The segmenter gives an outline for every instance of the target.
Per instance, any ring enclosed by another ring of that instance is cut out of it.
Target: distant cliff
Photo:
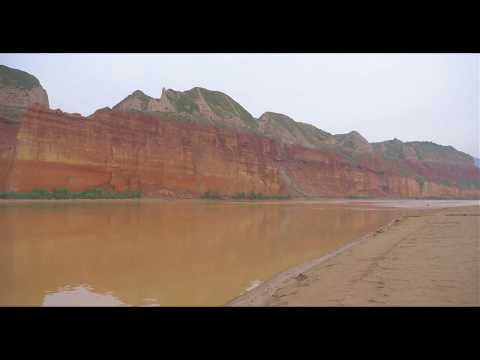
[[[228,195],[252,191],[265,194],[277,194],[307,197],[382,197],[418,198],[427,197],[456,198],[480,198],[480,172],[472,157],[449,147],[426,142],[402,142],[396,139],[379,143],[369,143],[359,132],[333,135],[312,125],[296,121],[283,114],[269,112],[256,119],[245,109],[226,94],[201,88],[195,88],[182,92],[164,89],[158,100],[137,90],[112,108],[104,108],[87,117],[49,109],[47,95],[37,80],[11,82],[17,70],[3,67],[0,93],[18,94],[0,103],[0,191],[30,191],[35,188],[67,188],[73,191],[96,187],[119,191],[138,190],[151,197],[196,197],[209,190]],[[8,110],[12,105],[21,110],[12,117]]]

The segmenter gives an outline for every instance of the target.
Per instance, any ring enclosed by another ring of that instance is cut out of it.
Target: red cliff
[[[222,128],[187,122],[181,122],[173,118],[108,110],[101,110],[87,118],[34,106],[22,114],[18,126],[0,120],[2,137],[0,185],[4,191],[26,192],[36,188],[67,188],[73,191],[79,191],[89,187],[98,187],[120,191],[129,190],[140,190],[147,196],[195,197],[206,191],[215,191],[224,194],[253,191],[268,194],[290,194],[296,196],[326,196],[330,197],[353,196],[396,197],[480,197],[480,189],[473,187],[461,188],[452,184],[461,179],[480,179],[480,174],[477,168],[463,164],[414,162],[407,160],[388,161],[373,154],[364,154],[355,161],[346,160],[332,147],[317,149],[284,144],[267,137],[226,127]],[[451,182],[447,187],[429,180],[439,176]],[[401,172],[408,170],[412,175],[402,176]],[[422,182],[415,177],[422,176]]]
[[[79,191],[94,187],[118,191],[139,191],[149,197],[197,197],[204,192],[213,191],[227,195],[245,192],[313,197],[385,197],[408,198],[434,197],[451,198],[480,198],[480,171],[475,165],[472,157],[449,147],[426,142],[404,143],[396,139],[372,145],[356,131],[345,134],[332,135],[309,124],[298,122],[282,114],[266,113],[257,120],[238,103],[223,93],[200,88],[182,92],[164,89],[160,99],[154,99],[137,90],[112,109],[102,109],[87,117],[49,109],[47,94],[36,78],[18,70],[0,67],[0,191],[29,192],[36,188],[66,188],[72,191]]]

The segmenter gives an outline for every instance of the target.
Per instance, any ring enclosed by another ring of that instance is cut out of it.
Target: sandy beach
[[[426,211],[419,215],[401,217],[371,233],[329,254],[281,273],[225,305],[229,306],[427,306],[480,306],[480,256],[480,206],[467,206]]]

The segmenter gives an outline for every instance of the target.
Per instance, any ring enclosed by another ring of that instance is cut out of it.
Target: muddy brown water
[[[343,201],[277,202],[171,202],[135,200],[131,201],[41,202],[8,202],[0,204],[0,305],[33,306],[210,306],[221,305],[277,273],[304,262],[321,256],[371,231],[399,216],[415,214],[429,206],[394,207],[389,203]]]

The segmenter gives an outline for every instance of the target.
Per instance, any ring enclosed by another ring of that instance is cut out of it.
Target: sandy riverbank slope
[[[430,211],[418,216],[404,217],[394,222],[389,226],[363,238],[357,242],[335,254],[326,257],[315,265],[298,273],[291,271],[263,284],[257,288],[226,305],[233,306],[341,306],[418,305],[422,306],[437,305],[480,305],[480,255],[480,206],[471,206]]]

